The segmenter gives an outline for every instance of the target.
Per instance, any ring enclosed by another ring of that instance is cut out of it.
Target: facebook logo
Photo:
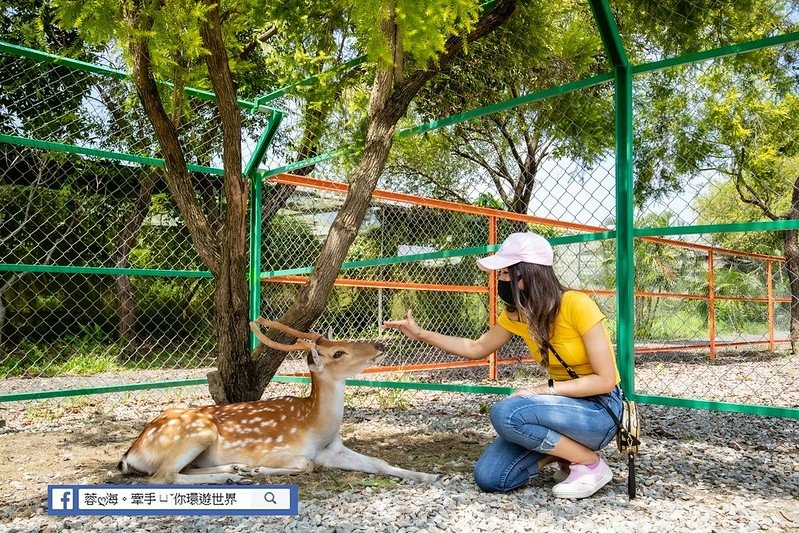
[[[72,488],[51,488],[50,495],[50,509],[56,511],[62,511],[73,510],[75,506],[74,492]]]

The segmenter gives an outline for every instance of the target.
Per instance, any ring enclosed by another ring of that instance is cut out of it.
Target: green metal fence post
[[[635,353],[634,348],[634,278],[633,193],[632,132],[632,68],[628,65],[616,68],[617,75],[615,90],[616,154],[616,242],[617,324],[617,349],[623,389],[628,397],[635,399],[634,368]]]
[[[607,0],[589,0],[604,46],[614,68],[615,152],[616,195],[616,275],[617,357],[624,391],[628,397],[635,398],[634,377],[634,284],[633,221],[632,115],[632,70],[620,35]]]
[[[257,170],[269,145],[272,141],[279,125],[283,117],[283,113],[273,110],[269,120],[245,168],[244,173],[250,180],[250,215],[249,219],[250,255],[249,273],[250,295],[250,319],[253,320],[259,316],[260,312],[261,255],[262,236],[261,232],[262,220],[262,207],[263,179],[258,174]],[[257,340],[252,333],[250,339],[250,346],[253,350],[257,345]]]

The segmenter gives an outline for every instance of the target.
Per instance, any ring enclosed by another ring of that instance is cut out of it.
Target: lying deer
[[[309,472],[317,465],[393,476],[428,483],[438,476],[394,467],[383,460],[357,453],[344,446],[340,434],[344,405],[345,380],[383,359],[384,347],[379,343],[329,340],[317,333],[303,333],[282,324],[258,317],[257,323],[288,333],[298,339],[294,345],[280,344],[267,338],[254,321],[250,323],[251,329],[263,344],[282,351],[307,350],[312,382],[310,397],[284,397],[232,404],[168,410],[147,424],[117,465],[123,474],[149,475],[151,483],[163,484],[226,483],[243,481],[242,473],[276,475]]]

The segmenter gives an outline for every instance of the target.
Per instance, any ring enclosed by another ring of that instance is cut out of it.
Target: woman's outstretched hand
[[[408,309],[405,320],[396,320],[384,321],[383,328],[390,329],[397,329],[413,340],[420,340],[420,336],[424,330],[418,326],[414,318],[410,309]]]

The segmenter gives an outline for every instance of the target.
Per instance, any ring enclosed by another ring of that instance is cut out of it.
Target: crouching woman
[[[553,496],[564,498],[583,498],[591,496],[612,479],[612,471],[597,452],[614,438],[617,428],[606,407],[619,416],[621,412],[621,394],[614,353],[604,322],[605,317],[591,298],[583,293],[564,288],[553,271],[553,249],[541,235],[526,232],[512,234],[505,240],[496,254],[477,260],[481,270],[498,272],[497,293],[506,305],[496,324],[478,339],[454,337],[426,330],[417,325],[409,309],[406,319],[385,322],[383,327],[398,329],[407,336],[467,359],[485,358],[518,335],[526,342],[534,358],[548,371],[549,379],[545,382],[516,390],[512,395],[491,407],[490,420],[498,435],[477,461],[474,474],[477,485],[484,491],[510,491],[524,485],[540,473],[545,464],[558,460],[562,468],[554,476],[559,483],[552,488]]]

